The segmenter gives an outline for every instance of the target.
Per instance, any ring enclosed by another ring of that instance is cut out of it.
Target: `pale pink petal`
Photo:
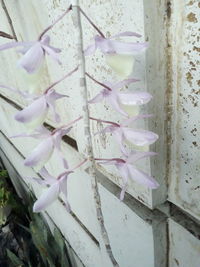
[[[64,198],[65,206],[68,212],[72,211],[71,210],[70,204],[69,204],[68,200],[67,187],[67,183],[68,175],[73,172],[68,172],[70,173],[65,174],[63,178],[61,178],[60,182],[59,180],[60,187],[60,191],[64,194]]]
[[[145,152],[133,151],[132,153],[128,155],[126,162],[129,163],[133,163],[144,158],[157,155],[157,153],[153,152]]]
[[[103,91],[101,92],[95,96],[95,97],[88,101],[89,104],[92,104],[100,102],[104,99],[104,96]]]
[[[41,169],[49,159],[50,158],[53,151],[53,142],[51,137],[48,138],[40,143],[25,160],[24,163],[26,166],[30,166],[32,167],[37,166],[39,165]]]
[[[56,92],[54,89],[50,89],[50,91],[49,89],[46,95],[46,98],[48,101],[49,102],[55,101],[64,97],[70,97],[67,95],[61,94]]]
[[[132,93],[118,93],[118,98],[121,103],[125,105],[142,105],[147,103],[152,99],[152,95],[146,92],[136,92]]]
[[[15,116],[15,119],[20,122],[25,123],[26,123],[30,122],[38,117],[39,117],[46,113],[47,109],[48,109],[46,101],[44,95],[36,100],[28,106],[22,110],[18,112]]]
[[[141,80],[135,79],[126,79],[124,80],[119,82],[113,85],[112,86],[113,89],[119,89],[125,86],[127,86],[132,83],[140,81]]]
[[[41,139],[49,137],[51,134],[51,132],[46,128],[42,125],[40,126],[36,129],[35,128],[35,133],[39,135]]]
[[[56,53],[61,53],[63,51],[59,48],[57,48],[50,45],[47,46]]]
[[[122,37],[126,36],[130,36],[139,37],[137,38],[143,37],[139,34],[134,32],[128,31],[124,31],[126,32],[122,32],[111,37],[110,38]]]
[[[139,130],[128,128],[123,127],[122,130],[125,138],[129,141],[136,145],[140,146],[149,145],[153,143],[158,139],[158,135],[150,131],[143,130]]]
[[[37,139],[42,139],[46,138],[50,136],[50,131],[48,131],[44,126],[40,126],[42,127],[39,127],[36,129],[35,130],[33,133],[29,134],[25,133],[21,133],[16,135],[10,136],[10,138],[27,137],[29,137]]]
[[[38,42],[37,42],[26,52],[18,62],[19,65],[25,69],[28,73],[32,73],[36,71],[40,66],[44,58],[44,52],[42,48],[40,43]]]
[[[118,145],[120,146],[121,150],[123,150],[124,149],[123,140],[124,142],[123,133],[121,129],[121,128],[118,127],[118,129],[116,126],[115,131],[113,131],[113,135],[116,140]]]
[[[122,201],[124,198],[125,192],[127,188],[129,175],[128,166],[127,168],[126,164],[120,164],[116,165],[116,166],[120,173],[122,178],[123,182],[122,190],[120,194],[120,200]]]
[[[41,176],[45,179],[46,183],[50,185],[56,182],[56,178],[55,178],[51,175],[49,173],[45,167],[43,167],[39,172]]]
[[[67,95],[63,95],[56,92],[54,91],[56,90],[52,89],[48,91],[46,95],[46,101],[52,112],[53,112],[54,118],[56,122],[60,122],[60,117],[56,110],[55,104],[56,100],[57,100],[64,97],[68,97]]]
[[[142,171],[137,169],[132,166],[133,165],[128,164],[127,167],[128,165],[129,174],[131,179],[136,181],[137,182],[146,186],[149,188],[154,189],[156,189],[159,185],[155,179]]]
[[[94,53],[96,49],[96,44],[95,43],[93,44],[88,46],[84,51],[84,55],[87,56],[94,54]]]
[[[47,47],[50,43],[50,36],[46,34],[47,35],[41,36],[43,37],[39,39],[40,44],[43,45],[47,45]]]
[[[96,46],[97,47],[104,53],[112,53],[112,54],[116,53],[115,49],[112,46],[112,44],[110,40],[97,35],[95,38],[95,42]]]
[[[34,96],[29,93],[25,91],[23,92],[18,89],[11,87],[10,87],[0,84],[0,87],[3,88],[7,89],[15,93],[17,93],[25,98],[34,98],[32,97]]]
[[[17,52],[23,54],[25,54],[31,47],[37,43],[36,41],[32,42],[25,42],[23,45],[23,47],[17,49]]]
[[[28,137],[37,138],[35,139],[39,138],[40,140],[40,134],[36,134],[32,133],[34,134],[20,133],[22,134],[19,134],[11,136],[9,137],[12,138],[24,137]]]
[[[30,45],[30,42],[11,42],[1,45],[0,46],[0,51],[1,51],[12,48],[20,46],[25,46],[23,45],[27,46],[25,45]]]
[[[107,97],[108,102],[109,102],[116,111],[127,117],[128,115],[129,114],[125,112],[121,107],[118,101],[117,96],[114,95],[114,94],[110,94],[112,95],[109,95],[109,97]]]
[[[107,41],[106,46],[104,41],[104,46],[101,45],[100,47],[102,51],[102,52],[107,53],[113,53],[113,52],[118,54],[122,54],[135,55],[139,52],[143,51],[148,47],[148,43],[131,43],[119,41],[113,40],[105,40]]]
[[[54,145],[56,150],[58,154],[58,155],[63,163],[65,169],[66,168],[67,170],[68,166],[68,163],[63,154],[61,148],[61,140],[63,136],[69,132],[72,128],[73,127],[69,127],[71,128],[59,130],[58,133],[57,131],[53,138]]]
[[[128,118],[130,119],[124,120],[121,124],[121,126],[129,126],[130,125],[137,120],[140,119],[152,117],[152,114],[141,114],[136,116],[135,116]]]
[[[61,51],[60,49],[53,48],[49,46],[43,45],[42,46],[42,47],[46,53],[50,56],[56,61],[59,63],[57,64],[61,64],[61,61],[60,61],[58,53],[62,52]]]
[[[47,189],[34,204],[33,209],[34,212],[39,212],[43,210],[44,210],[58,198],[59,192],[59,184],[57,181],[56,183],[50,186],[51,187]]]

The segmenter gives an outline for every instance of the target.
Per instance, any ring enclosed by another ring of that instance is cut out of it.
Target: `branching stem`
[[[56,22],[59,22],[68,12],[72,10],[72,5],[70,5],[66,11],[60,16],[49,26],[44,30],[43,31],[39,36],[38,40],[42,40],[41,39],[46,33],[48,31],[53,28],[54,25],[58,23]]]
[[[70,76],[75,72],[77,71],[79,66],[78,66],[70,72],[63,76],[63,77],[52,84],[46,89],[44,93],[46,93],[52,88],[62,81]]]
[[[119,266],[113,254],[109,238],[104,222],[104,218],[101,206],[101,200],[98,185],[96,174],[96,167],[93,150],[92,143],[92,139],[90,127],[90,119],[88,103],[88,91],[86,82],[85,59],[83,49],[83,34],[80,13],[81,10],[79,4],[79,0],[76,0],[75,3],[76,3],[73,7],[76,23],[78,34],[78,41],[77,45],[78,53],[78,59],[80,63],[79,74],[80,72],[80,84],[81,90],[80,94],[82,99],[83,106],[82,111],[83,109],[84,136],[85,136],[85,150],[86,158],[88,158],[89,164],[89,174],[91,178],[93,194],[94,196],[96,211],[97,218],[100,226],[102,240],[104,245],[104,249],[105,249],[108,255],[113,266]]]
[[[95,121],[100,122],[111,124],[117,126],[121,127],[119,126],[121,125],[115,122],[104,120],[98,119],[91,117],[90,118],[90,119]]]
[[[7,8],[5,4],[4,0],[1,0],[1,5],[4,11],[7,18],[8,22],[9,23],[13,38],[14,39],[17,41],[17,36],[15,32],[11,17],[10,16]]]
[[[95,82],[96,83],[105,88],[109,90],[110,91],[112,91],[112,89],[106,85],[98,81],[88,73],[86,72],[85,71],[85,75]]]
[[[104,38],[105,38],[105,36],[102,32],[91,20],[86,14],[80,7],[78,7],[80,11],[83,15],[88,21],[97,32]]]

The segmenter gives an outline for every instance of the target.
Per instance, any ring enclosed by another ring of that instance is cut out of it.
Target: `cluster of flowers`
[[[35,167],[44,179],[33,178],[39,183],[50,186],[40,197],[35,203],[33,209],[36,213],[42,211],[58,197],[61,191],[65,197],[65,204],[68,211],[71,209],[67,199],[67,180],[69,176],[73,172],[87,161],[87,158],[81,162],[74,168],[70,168],[67,161],[62,154],[61,145],[61,140],[63,136],[69,133],[75,123],[79,121],[82,117],[76,119],[67,124],[55,129],[51,132],[44,127],[43,124],[50,109],[53,112],[56,122],[60,121],[59,115],[56,111],[55,104],[57,100],[68,96],[57,93],[54,88],[59,83],[70,76],[78,70],[78,66],[70,72],[44,90],[42,94],[38,95],[23,91],[3,85],[0,86],[14,92],[18,93],[31,102],[29,105],[15,115],[15,119],[28,127],[32,132],[12,136],[15,137],[30,137],[42,140],[39,144],[30,154],[25,160],[24,164],[31,167]],[[123,200],[125,191],[128,183],[128,177],[151,188],[157,188],[158,184],[152,177],[134,167],[133,163],[143,158],[155,155],[157,153],[151,152],[132,151],[128,153],[123,143],[127,140],[137,146],[149,145],[156,141],[158,137],[154,132],[131,128],[131,124],[138,120],[149,117],[151,115],[139,115],[131,117],[122,109],[122,105],[135,106],[143,105],[149,102],[153,96],[146,92],[120,92],[118,89],[137,81],[136,79],[126,79],[120,82],[113,84],[109,82],[102,83],[93,78],[90,74],[86,73],[85,75],[104,88],[102,91],[89,101],[89,104],[97,103],[105,99],[118,112],[127,118],[120,124],[110,121],[106,121],[90,117],[91,120],[108,124],[100,133],[112,133],[121,147],[122,158],[102,159],[98,158],[94,159],[101,164],[114,164],[121,174],[123,181],[123,186],[120,199]],[[114,70],[122,75],[129,76],[132,71],[134,58],[133,55],[147,48],[147,43],[142,43],[134,42],[129,43],[117,40],[119,37],[128,36],[140,37],[140,35],[132,32],[124,32],[108,38],[98,29],[81,8],[80,11],[97,31],[100,34],[94,37],[94,43],[85,50],[85,55],[89,55],[94,53],[96,49],[100,49],[102,53],[106,55],[107,62]],[[59,64],[61,64],[59,57],[61,50],[50,45],[50,38],[46,33],[72,9],[71,5],[58,19],[41,33],[37,41],[29,42],[19,42],[13,41],[0,46],[0,51],[20,46],[21,48],[18,52],[23,54],[18,63],[27,73],[31,74],[37,71],[45,57],[49,56]],[[65,171],[56,178],[50,175],[46,169],[45,165],[55,150],[63,163]]]

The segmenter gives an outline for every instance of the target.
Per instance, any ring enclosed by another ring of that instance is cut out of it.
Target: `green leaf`
[[[59,266],[63,267],[66,267],[71,266],[70,263],[70,262],[67,249],[66,250],[66,246],[62,235],[60,231],[56,228],[54,230],[54,236],[56,244],[57,245],[58,245],[60,251],[59,251],[61,255],[60,259],[61,261],[61,265]]]
[[[25,266],[23,262],[11,251],[9,249],[5,250],[7,251],[7,255],[11,262],[12,262],[13,266],[18,267],[20,267]]]
[[[0,172],[0,177],[7,178],[8,177],[8,173],[7,170],[3,170],[1,171]]]
[[[18,225],[29,233],[31,233],[30,229],[27,227],[19,223],[16,224]]]

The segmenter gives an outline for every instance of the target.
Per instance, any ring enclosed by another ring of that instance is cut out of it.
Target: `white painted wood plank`
[[[152,225],[150,225],[139,217],[125,205],[110,193],[102,186],[100,186],[100,190],[102,202],[102,207],[105,220],[105,224],[109,235],[112,248],[118,262],[121,267],[131,267],[136,266],[147,267],[154,267],[155,260],[154,257],[154,240],[152,228]]]
[[[171,201],[197,218],[200,219],[200,203],[199,199],[200,185],[199,181],[200,167],[199,163],[200,151],[200,137],[199,133],[200,129],[199,108],[199,91],[200,87],[199,74],[199,64],[200,60],[199,53],[199,36],[198,31],[200,26],[199,9],[199,1],[172,1],[172,15],[170,33],[171,33],[170,40],[172,47],[172,89],[173,93],[172,100],[171,143],[171,172],[169,184],[169,200]]]
[[[157,29],[157,20],[153,19],[158,17],[159,23],[165,9],[163,5],[159,5],[158,10],[156,4],[151,6],[151,12],[147,11],[148,2],[140,0],[124,2],[123,0],[105,2],[88,0],[82,1],[82,5],[85,10],[107,35],[115,34],[121,31],[131,30],[141,33],[144,37],[140,40],[150,39],[151,53],[157,51],[156,44],[164,43],[164,37],[161,41],[154,38],[156,30],[153,33],[152,28]],[[49,24],[66,9],[66,1],[39,1],[40,8],[38,10],[38,1],[33,1],[30,3],[24,0],[18,1],[11,0],[8,5],[8,8],[14,23],[20,40],[30,40],[36,38],[40,31]],[[70,15],[63,19],[50,33],[52,40],[52,44],[62,49],[61,57],[63,62],[61,67],[57,66],[52,60],[47,60],[43,67],[43,71],[37,75],[37,84],[39,91],[46,87],[53,81],[62,76],[73,67],[77,64],[76,54],[77,54],[75,45],[77,36],[73,29],[73,22]],[[62,124],[79,116],[81,112],[81,105],[79,95],[79,86],[75,78],[77,74],[56,87],[60,93],[66,93],[70,95],[70,100],[59,100],[57,107],[61,114]],[[137,56],[134,69],[134,77],[141,79],[141,82],[130,86],[130,90],[147,90],[155,93],[155,97],[152,103],[153,106],[160,103],[162,96],[158,94],[159,101],[156,100],[156,94],[154,89],[154,85],[158,88],[159,79],[154,82],[150,82],[154,73],[146,75],[152,59],[142,54]],[[154,167],[152,174],[158,176],[160,182],[163,186],[155,192],[154,201],[151,190],[134,182],[130,181],[128,191],[132,195],[151,208],[157,204],[164,201],[166,195],[163,188],[164,180],[164,172],[159,171]],[[5,71],[1,74],[0,79],[4,83],[9,83],[13,86],[24,89],[30,87],[31,82],[17,72],[16,73],[15,62],[19,56],[12,50],[1,53],[1,62],[6,66]],[[105,60],[98,51],[93,57],[87,58],[87,68],[89,72],[101,81],[106,80],[119,80],[104,62]],[[96,157],[108,157],[108,158],[120,156],[120,151],[112,137],[108,135],[99,138],[97,135],[94,139],[94,146]],[[118,121],[123,119],[107,105],[98,104],[96,105],[91,105],[91,114],[98,118]],[[77,140],[80,153],[84,153],[83,129],[80,121],[79,127],[72,131],[71,136]],[[98,168],[113,181],[119,185],[122,185],[122,181],[115,167],[105,168]],[[138,163],[138,166],[149,173],[151,172],[151,166],[161,166],[163,162],[160,157],[160,161],[148,160]],[[163,115],[163,110],[159,110],[159,114],[162,114],[158,126],[155,127],[154,119],[136,124],[136,127],[158,129],[162,129],[161,123]],[[85,45],[88,45],[95,32],[87,22],[83,18]],[[0,89],[4,95],[15,100],[23,106],[27,103],[24,100],[17,96]],[[89,81],[88,82],[90,97],[94,96],[101,88]],[[55,125],[50,113],[47,120],[50,124]],[[97,131],[96,123],[92,123],[92,129],[93,133]],[[163,138],[156,149],[158,152],[163,145]],[[147,28],[144,24],[144,18],[152,27]],[[152,110],[150,106],[145,108],[141,111],[146,112]],[[8,61],[8,55],[13,55],[10,64]],[[164,170],[164,168],[160,167],[159,170]],[[157,65],[158,66],[161,59],[159,59]],[[158,50],[161,51],[162,45]],[[149,15],[149,20],[146,19]]]
[[[185,229],[177,223],[170,219],[169,222],[169,254],[169,266],[172,267],[188,267],[190,266],[195,267],[199,267],[200,265],[200,240],[196,238],[190,233]]]

